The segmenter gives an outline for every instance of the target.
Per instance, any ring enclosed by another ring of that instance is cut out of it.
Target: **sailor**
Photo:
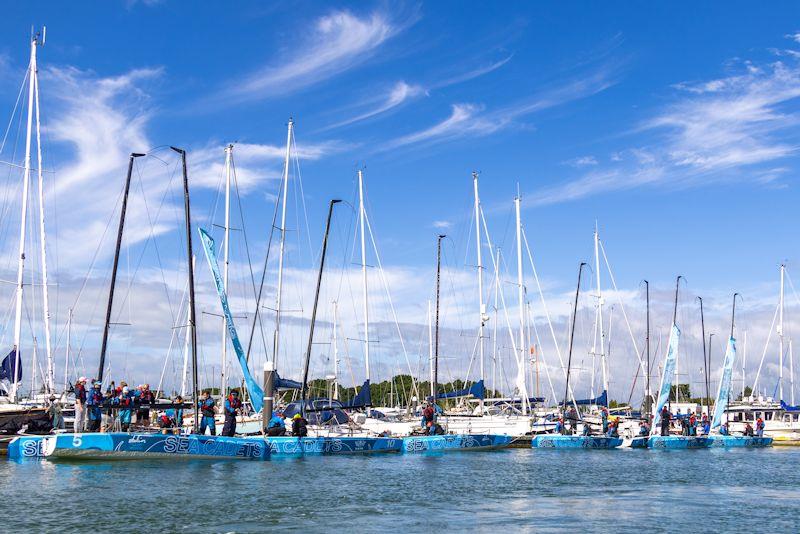
[[[602,407],[601,410],[602,430],[603,434],[607,433],[608,429],[608,419],[609,413],[607,407]]]
[[[76,433],[80,433],[84,431],[86,415],[86,410],[87,394],[85,385],[87,380],[85,377],[80,377],[77,382],[74,388],[75,398],[75,408],[74,431]]]
[[[747,422],[745,426],[744,432],[744,436],[752,437],[754,434],[753,429],[749,422]]]
[[[215,420],[215,402],[213,398],[211,398],[208,391],[204,391],[201,396],[201,398],[198,402],[198,407],[201,411],[200,434],[205,435],[207,427],[210,431],[211,435],[216,435]]]
[[[618,423],[618,419],[617,419],[613,421],[610,421],[608,426],[607,437],[618,437],[617,427]]]
[[[283,417],[283,413],[280,411],[276,411],[272,416],[268,423],[267,436],[282,436],[286,434],[286,430],[285,423]]]
[[[238,413],[242,413],[242,403],[239,398],[239,390],[233,390],[224,403],[224,416],[225,416],[222,434],[224,436],[232,437],[235,435],[236,427],[236,417]]]
[[[122,388],[118,398],[120,427],[123,432],[127,432],[131,424],[133,400],[131,393],[127,385],[122,387]]]
[[[708,418],[707,414],[703,414],[702,420],[702,424],[703,434],[707,436],[710,432],[710,422]]]
[[[49,398],[48,414],[49,414],[53,430],[64,429],[64,420],[62,414],[62,408],[61,403],[57,401],[56,395],[51,395]]]
[[[644,420],[640,422],[639,435],[640,436],[645,436],[649,435],[650,431],[650,427],[647,421],[645,420]]]
[[[559,417],[559,418],[556,423],[555,429],[555,433],[558,434],[564,434],[565,432],[565,427],[563,417]]]
[[[669,410],[665,404],[661,411],[661,436],[669,436],[669,429],[671,417]]]
[[[583,436],[590,436],[591,434],[591,430],[588,422],[584,422],[582,433]]]
[[[298,437],[306,437],[308,432],[307,427],[307,421],[299,412],[293,416],[292,421],[292,435]]]
[[[756,433],[755,431],[756,436],[760,438],[763,437],[764,432],[765,428],[765,424],[762,418],[760,417],[759,417],[756,422]]]
[[[435,428],[434,428],[436,416],[436,411],[432,402],[429,402],[424,409],[421,424],[428,434],[432,434],[435,432]]]
[[[103,402],[103,395],[101,391],[101,382],[95,381],[92,388],[87,394],[88,421],[89,420],[87,431],[90,432],[99,432],[102,419],[102,410],[101,406]]]
[[[176,406],[175,408],[171,408],[166,410],[165,415],[171,420],[172,424],[173,432],[179,435],[183,426],[183,408],[179,407],[183,404],[183,397],[179,395],[175,399],[174,403]]]
[[[696,436],[697,434],[697,419],[695,415],[695,414],[690,411],[689,414],[689,426],[688,428],[690,437],[691,436]]]
[[[719,431],[721,435],[725,436],[729,435],[729,432],[727,423],[722,423],[722,425],[720,427]]]

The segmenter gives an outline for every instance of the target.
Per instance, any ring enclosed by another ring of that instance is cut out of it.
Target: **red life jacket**
[[[242,403],[240,399],[231,395],[229,395],[228,399],[230,407],[234,411],[239,409],[242,407]]]

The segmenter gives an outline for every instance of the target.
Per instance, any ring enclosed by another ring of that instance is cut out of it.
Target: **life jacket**
[[[200,406],[202,415],[209,417],[214,417],[215,413],[214,412],[214,403],[213,399],[209,398],[210,399],[202,400]]]
[[[160,424],[164,427],[169,427],[173,426],[173,422],[171,418],[164,414],[159,417]]]
[[[87,394],[86,389],[82,384],[78,384],[75,388],[75,398],[83,403],[85,403],[87,399]]]
[[[232,395],[229,395],[228,400],[230,408],[230,410],[234,412],[242,407],[242,401]]]

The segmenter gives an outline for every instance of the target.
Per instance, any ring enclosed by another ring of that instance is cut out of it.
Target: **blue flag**
[[[735,338],[730,337],[728,343],[723,366],[723,370],[719,385],[711,426],[711,431],[721,426],[724,412],[728,405],[730,398],[732,372],[736,357],[736,353]]]
[[[220,299],[229,335],[240,364],[253,407],[259,413],[262,409],[264,393],[262,388],[258,384],[250,372],[247,364],[246,357],[242,348],[233,320],[224,286],[221,278],[214,248],[214,240],[205,230],[199,228],[200,235],[204,251],[210,267]]]

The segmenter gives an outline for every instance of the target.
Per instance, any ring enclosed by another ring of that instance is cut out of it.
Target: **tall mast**
[[[519,311],[519,354],[517,355],[518,363],[518,373],[522,373],[522,380],[517,381],[521,388],[520,394],[522,398],[521,406],[523,415],[527,415],[528,402],[527,393],[524,386],[524,362],[525,340],[525,313],[522,253],[521,226],[520,204],[521,200],[518,194],[514,200],[515,205],[516,227],[517,265],[517,276]]]
[[[102,382],[107,351],[108,339],[110,330],[112,310],[122,241],[128,200],[133,167],[135,158],[143,156],[145,154],[135,153],[131,153],[129,157],[129,161],[121,209],[111,277],[102,341],[100,358],[97,376],[97,380]]]
[[[652,396],[650,378],[651,380],[651,369],[650,346],[650,309],[649,286],[649,280],[644,280],[646,288],[646,351],[647,363],[646,370],[647,374],[646,379],[646,390],[645,413],[651,413]]]
[[[325,262],[330,228],[333,211],[335,204],[342,201],[335,199],[330,201],[322,249],[314,301],[312,309],[308,343],[305,357],[302,387],[301,393],[302,397],[301,410],[304,416],[306,409],[306,402],[308,386],[308,377],[315,324],[320,291]]]
[[[707,408],[707,414],[711,417],[711,408],[709,386],[709,371],[711,338],[709,336],[709,346],[707,351],[704,323],[704,317],[703,298],[698,296],[697,298],[700,303],[701,329],[701,335],[703,342],[704,375],[705,379],[706,400]]]
[[[225,217],[224,221],[223,280],[223,286],[227,295],[228,284],[230,237],[230,191],[231,181],[233,144],[229,144],[225,149]],[[227,392],[227,326],[225,317],[223,317],[221,328],[221,367],[220,376],[221,380],[220,394],[223,398]]]
[[[26,145],[24,164],[22,199],[18,261],[16,293],[16,302],[14,332],[15,370],[12,379],[12,389],[11,396],[13,401],[17,400],[18,383],[16,376],[20,367],[21,356],[20,350],[22,315],[24,271],[26,229],[28,196],[31,166],[31,142],[36,68],[36,49],[39,44],[37,34],[31,41],[30,61],[28,72],[28,99]],[[32,369],[35,377],[35,363]]]
[[[473,180],[476,241],[477,274],[479,305],[479,323],[478,342],[479,354],[480,376],[481,381],[485,379],[484,340],[484,325],[486,318],[486,312],[484,300],[483,285],[482,246],[481,233],[481,209],[478,186],[478,173],[473,171],[472,176]]]
[[[499,276],[500,254],[500,249],[498,246],[496,253],[494,285],[494,306],[495,318],[493,326],[492,349],[493,353],[492,370],[492,389],[497,392],[496,383],[496,368],[498,356],[497,334],[499,318],[499,293],[500,289]]]
[[[363,187],[363,173],[361,169],[358,172],[359,206],[360,240],[361,250],[362,285],[363,297],[364,335],[364,348],[366,375],[366,380],[370,381],[370,354],[368,294],[367,275],[365,229],[365,211]]]
[[[583,267],[587,264],[584,262],[580,263],[575,298],[574,303],[572,320],[570,330],[570,335],[568,353],[568,360],[566,377],[565,382],[565,392],[562,410],[562,414],[566,412],[566,407],[569,395],[569,382],[571,367],[571,361],[574,338],[576,319],[582,272]]]
[[[65,362],[64,370],[63,391],[66,395],[69,372],[69,367],[71,352],[71,331],[73,310],[71,307],[68,309],[67,332]]]
[[[333,394],[332,396],[333,400],[338,400],[339,367],[338,342],[337,334],[338,318],[338,303],[335,299],[333,302],[333,337],[332,341],[333,345],[334,371]]]
[[[34,86],[37,156],[37,168],[39,212],[40,245],[43,311],[43,317],[45,333],[45,342],[47,367],[45,389],[50,393],[54,393],[54,364],[51,344],[49,298],[46,251],[46,243],[45,220],[42,150],[41,143],[38,69],[34,67],[33,74]]]
[[[189,325],[191,336],[192,376],[193,403],[197,403],[199,397],[198,389],[197,333],[196,330],[196,309],[195,300],[194,267],[192,248],[192,237],[191,224],[190,203],[186,157],[185,150],[171,146],[171,149],[180,154],[182,162],[186,238],[189,287]],[[199,410],[194,409],[194,432],[198,433],[198,414]]]
[[[792,406],[794,406],[795,400],[794,376],[793,363],[793,351],[792,340],[790,337],[788,346],[789,352],[790,378],[790,395],[791,399],[790,402]]]
[[[780,264],[780,292],[779,315],[779,323],[778,330],[780,347],[779,366],[779,399],[784,400],[783,389],[783,378],[784,356],[784,291],[785,269],[785,264]]]
[[[610,398],[608,390],[609,386],[607,372],[606,352],[605,348],[606,342],[606,338],[603,319],[603,301],[601,288],[601,284],[599,256],[599,234],[597,222],[595,226],[594,239],[595,267],[596,283],[597,313],[597,318],[600,337],[600,350],[601,368],[603,384],[603,389],[606,391],[607,399]]]
[[[438,367],[439,345],[439,327],[440,305],[440,290],[441,268],[441,244],[446,235],[439,235],[437,239],[437,260],[436,283],[435,312],[435,324],[434,347],[434,367],[432,389],[432,402],[435,404],[437,400],[438,390]]]
[[[286,150],[285,154],[282,190],[281,224],[280,229],[281,237],[279,249],[278,270],[278,278],[276,295],[275,318],[275,327],[273,343],[273,352],[272,359],[273,369],[277,369],[277,360],[279,348],[281,311],[281,304],[283,280],[283,268],[286,234],[286,218],[290,152],[293,129],[293,120],[290,118],[288,122]]]

